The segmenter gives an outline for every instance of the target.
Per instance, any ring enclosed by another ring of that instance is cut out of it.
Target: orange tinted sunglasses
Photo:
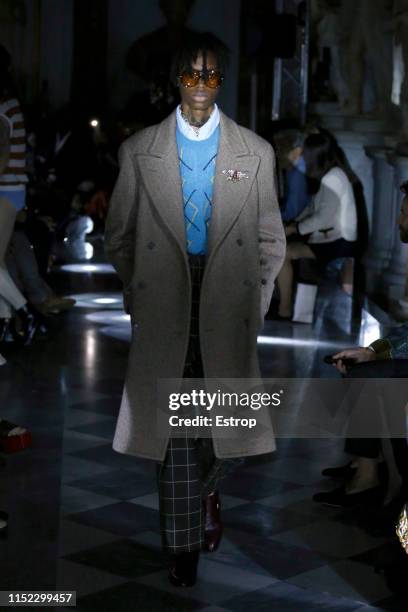
[[[184,70],[179,76],[180,83],[186,88],[193,87],[197,86],[201,78],[207,87],[214,89],[220,87],[221,84],[224,78],[220,71],[216,70]]]

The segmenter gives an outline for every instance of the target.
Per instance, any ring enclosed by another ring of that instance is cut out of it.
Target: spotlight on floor
[[[96,298],[91,301],[97,304],[106,305],[117,304],[121,302],[121,300],[116,298],[109,298],[105,297],[107,298]]]
[[[105,310],[101,311],[97,311],[86,315],[86,319],[91,322],[96,323],[108,325],[120,325],[124,326],[129,327],[130,320],[130,316],[124,313],[112,310]]]
[[[73,264],[66,264],[62,265],[59,269],[64,272],[75,273],[79,273],[86,274],[84,273],[101,274],[115,274],[115,270],[110,264],[102,263],[89,264],[81,263],[77,263]]]
[[[303,339],[287,338],[272,336],[258,336],[257,343],[263,345],[284,346],[288,346],[308,348],[330,348],[328,349],[344,348],[344,343],[332,342],[319,341],[315,339]]]
[[[117,292],[105,292],[105,291],[101,293],[88,292],[90,293],[73,294],[68,297],[72,298],[76,300],[76,308],[86,308],[91,309],[106,308],[114,310],[123,310],[123,298],[121,293]]]

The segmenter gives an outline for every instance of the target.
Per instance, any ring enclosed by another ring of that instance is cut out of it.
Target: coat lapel
[[[220,138],[214,183],[212,212],[208,240],[208,256],[210,257],[237,218],[249,195],[260,161],[258,156],[251,154],[239,131],[237,124],[220,111]],[[185,225],[182,188],[176,139],[176,114],[174,110],[158,127],[155,137],[146,154],[137,154],[144,183],[158,214],[172,233],[184,254],[186,253]],[[249,178],[242,178],[236,181],[229,180],[223,170],[237,170],[247,174]]]
[[[251,154],[239,131],[237,124],[220,111],[220,142],[216,165],[216,172],[214,182],[212,214],[209,229],[208,251],[209,257],[214,252],[237,218],[247,199],[257,172],[260,160],[258,156]],[[223,170],[238,170],[245,174],[247,178],[242,177],[239,181],[229,180]]]
[[[184,253],[186,252],[186,246],[184,212],[182,188],[176,139],[176,116],[174,111],[163,121],[159,125],[155,137],[146,154],[138,155],[140,167],[144,183],[156,211],[170,230]]]

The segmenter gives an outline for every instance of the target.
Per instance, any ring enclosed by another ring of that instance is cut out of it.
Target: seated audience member
[[[63,239],[55,242],[54,249],[54,253],[57,259],[63,261],[82,261],[90,259],[93,254],[93,246],[85,240],[87,236],[94,230],[94,224],[92,220],[85,212],[87,203],[88,203],[94,190],[94,184],[89,181],[89,185],[84,183],[83,187],[78,191],[72,200],[70,212],[60,231],[60,237]]]
[[[308,185],[306,175],[306,166],[303,154],[303,150],[304,136],[300,130],[292,129],[287,129],[279,132],[275,135],[274,140],[279,166],[283,172],[285,178],[284,195],[281,205],[282,218],[284,222],[291,222],[310,204],[311,196],[308,190]]]
[[[25,136],[24,121],[19,102],[15,96],[15,91],[10,72],[11,58],[6,49],[0,44],[0,293],[6,312],[2,311],[0,317],[4,318],[5,314],[10,316],[13,308],[17,319],[19,327],[18,332],[22,340],[26,341],[29,335],[30,319],[26,306],[26,301],[24,297],[15,285],[8,272],[5,261],[5,257],[17,214],[25,206],[26,185],[28,178],[25,172]]]
[[[362,401],[352,410],[348,420],[348,432],[344,450],[351,456],[351,461],[344,466],[324,469],[322,475],[345,481],[340,487],[314,495],[314,501],[330,506],[351,508],[373,501],[384,500],[388,506],[396,498],[408,496],[408,448],[406,438],[405,408],[406,402],[405,396],[401,397],[397,387],[391,387],[386,384],[370,392],[369,387],[361,397]],[[374,342],[368,347],[361,347],[346,349],[334,355],[336,366],[343,375],[350,379],[379,379],[406,378],[408,374],[408,352],[406,342],[408,329],[404,326],[406,337],[402,336],[403,330],[395,329],[387,336]],[[383,487],[381,467],[386,456],[382,438],[387,437],[389,430],[399,437],[390,437],[393,458],[392,462],[395,466],[398,474],[397,483],[391,476],[392,470],[388,469],[388,487]],[[366,424],[366,433],[382,437],[359,437]],[[344,359],[350,360],[354,363],[345,368]],[[396,507],[400,508],[399,501]]]
[[[55,242],[58,226],[65,220],[65,216],[61,217],[58,208],[58,197],[55,199],[53,191],[47,183],[42,182],[36,184],[34,188],[29,190],[29,197],[27,201],[27,219],[25,223],[25,231],[30,242],[33,247],[40,274],[46,280],[48,275],[52,258],[52,249]]]
[[[357,214],[353,188],[337,152],[334,140],[326,134],[321,133],[309,135],[305,140],[303,156],[305,160],[309,189],[313,196],[311,202],[295,220],[285,228],[287,237],[296,236],[298,240],[288,241],[285,261],[277,280],[280,293],[279,318],[290,319],[292,315],[293,301],[293,261],[301,258],[316,259],[323,267],[331,260],[341,257],[350,257],[354,256],[357,237]]]
[[[371,498],[373,493],[378,492],[379,478],[378,468],[382,447],[381,439],[375,438],[355,438],[349,437],[346,442],[345,450],[354,457],[348,465],[338,468],[330,468],[323,471],[323,475],[339,477],[346,481],[345,485],[332,491],[319,493],[314,496],[315,501],[328,505],[340,507],[351,507]],[[408,374],[408,322],[392,329],[386,337],[377,340],[367,347],[359,347],[346,349],[334,355],[335,365],[342,374],[350,378],[370,378],[374,379],[393,378],[406,378]],[[408,497],[408,447],[406,437],[405,397],[399,400],[397,391],[385,406],[387,412],[393,415],[394,420],[401,435],[390,440],[393,452],[394,460],[402,485],[399,492],[402,497]],[[404,196],[398,222],[402,242],[408,243],[408,181],[401,186]],[[362,408],[364,414],[351,415],[351,420],[365,418],[370,425],[377,416],[377,406],[369,405]],[[389,491],[387,498],[398,497],[398,491]],[[353,365],[347,368],[344,363],[345,359],[352,360]],[[354,431],[352,422],[348,430]]]
[[[24,223],[26,214],[24,210],[18,214],[17,218],[18,222],[10,241],[6,259],[7,266],[11,276],[16,285],[28,300],[28,304],[32,307],[33,311],[45,315],[58,312],[65,310],[74,306],[75,300],[58,296],[54,292],[45,281],[40,274],[34,251],[24,231]]]
[[[55,242],[63,241],[65,228],[70,219],[72,202],[76,195],[94,180],[97,169],[97,153],[92,130],[84,114],[70,107],[64,107],[42,125],[36,139],[36,172],[38,180],[30,196],[29,208],[30,212],[27,227],[27,233],[35,251],[41,275],[46,278]]]
[[[64,218],[69,212],[70,204],[80,184],[84,181],[93,180],[96,170],[96,149],[91,128],[83,115],[72,108],[67,106],[60,109],[55,113],[55,117],[48,122],[38,139],[38,157],[42,162],[39,166],[39,174],[44,177],[60,197],[59,210],[60,219]]]

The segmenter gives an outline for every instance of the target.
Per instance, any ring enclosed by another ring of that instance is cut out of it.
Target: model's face
[[[397,221],[399,227],[400,235],[401,242],[408,243],[408,196],[405,196],[403,200],[399,216]]]
[[[211,88],[205,85],[203,78],[201,78],[195,87],[185,87],[179,84],[179,88],[182,107],[184,111],[190,110],[195,111],[205,111],[211,109],[218,95],[220,88]],[[218,68],[216,59],[213,53],[209,52],[206,57],[206,67],[204,64],[203,56],[200,52],[195,61],[192,63],[191,68],[199,71],[204,69],[211,70],[217,70]]]

